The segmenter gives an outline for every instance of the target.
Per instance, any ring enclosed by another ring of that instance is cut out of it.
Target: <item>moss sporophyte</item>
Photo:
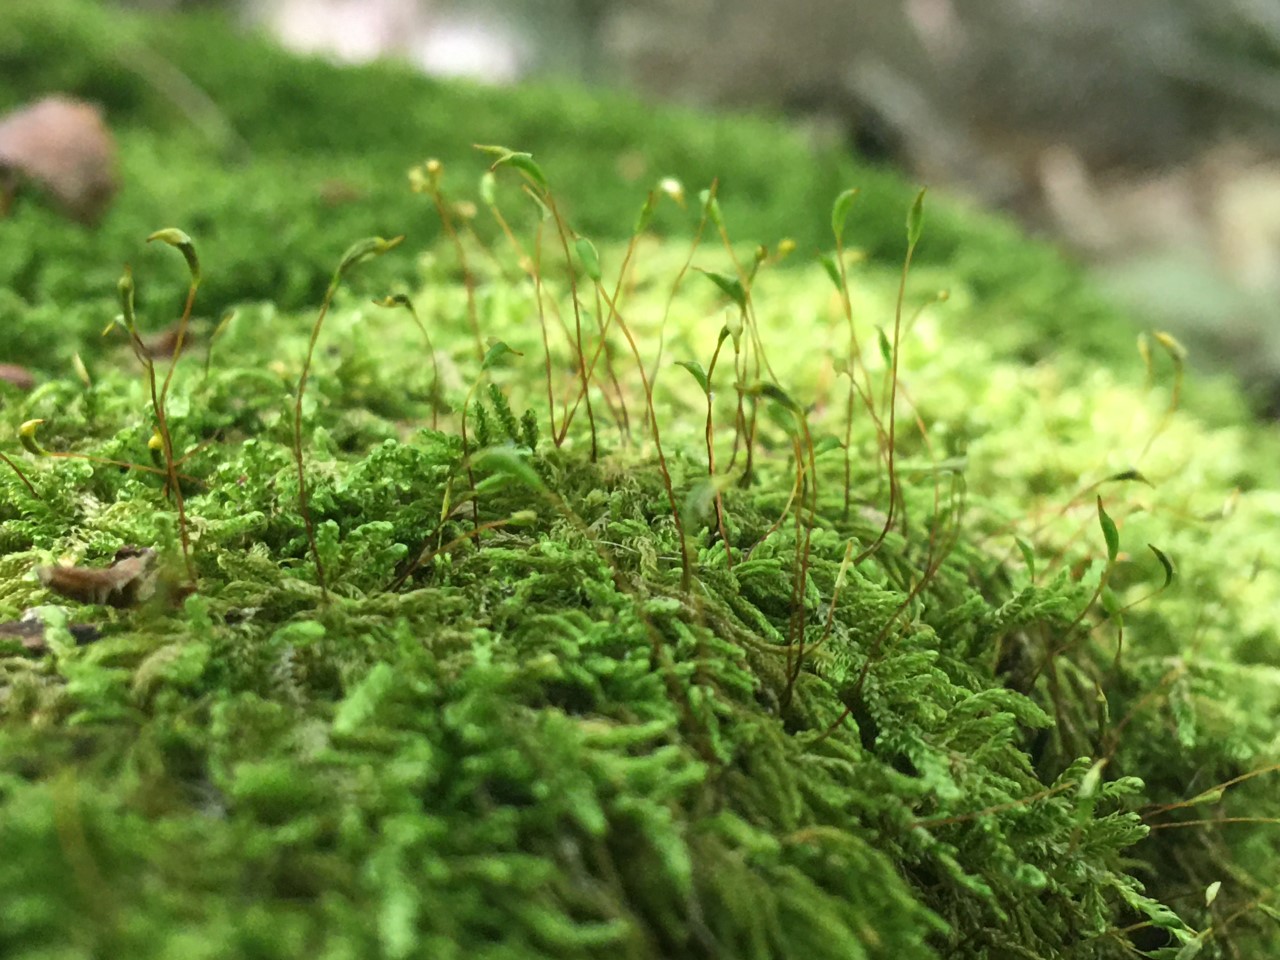
[[[794,241],[745,247],[733,241],[734,206],[715,184],[686,212],[690,241],[660,238],[654,211],[684,205],[681,182],[661,179],[613,240],[593,240],[532,154],[485,146],[490,163],[471,202],[437,159],[410,173],[444,231],[409,267],[401,237],[360,240],[340,256],[314,316],[245,303],[198,371],[186,357],[212,325],[193,311],[203,277],[195,240],[173,227],[151,235],[182,253],[191,279],[163,378],[142,333],[131,270],[119,280],[120,322],[143,379],[108,354],[5,405],[14,443],[0,528],[9,616],[34,607],[45,629],[38,650],[25,629],[0,630],[0,843],[12,862],[42,865],[0,878],[8,913],[0,943],[13,956],[161,956],[178,941],[201,955],[286,957],[323,943],[335,957],[1190,957],[1269,943],[1273,743],[1275,625],[1265,614],[1278,501],[1249,465],[1254,428],[1217,427],[1182,409],[1183,355],[1167,334],[1155,337],[1176,366],[1167,389],[1067,352],[1031,366],[978,330],[992,322],[979,282],[928,259],[922,191],[896,225],[899,264],[859,256],[857,192],[838,193],[830,217],[832,249],[806,264]],[[385,254],[404,289],[369,291],[352,267]],[[60,602],[102,634],[78,646]],[[1234,515],[1199,519],[1231,495]]]

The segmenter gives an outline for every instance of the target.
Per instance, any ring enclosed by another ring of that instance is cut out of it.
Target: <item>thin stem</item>
[[[563,442],[566,430],[557,431],[555,397],[547,320],[545,307],[541,266],[543,225],[539,222],[535,234],[535,252],[532,260],[526,253],[523,246],[496,204],[489,204],[489,210],[516,255],[520,267],[533,282],[544,355],[544,370],[548,409],[549,434],[558,449]]]
[[[857,382],[857,370],[861,368],[869,388],[870,376],[866,369],[857,337],[848,285],[847,267],[845,262],[842,238],[837,236],[835,257],[840,280],[840,296],[842,309],[848,327],[850,346],[847,372],[850,382],[846,410],[846,429],[844,451],[844,502],[843,517],[847,522],[850,511],[852,468],[851,459],[853,404],[856,392],[872,419],[880,441],[882,456],[888,443],[883,425],[868,390]]]
[[[616,302],[609,299],[606,294],[606,300],[622,331],[632,351],[643,385],[652,436],[665,489],[672,512],[678,540],[681,545],[682,572],[681,587],[686,593],[691,583],[691,569],[688,545],[667,462],[661,443],[661,437],[654,407],[652,382],[647,374],[635,339],[623,316],[616,308]]]
[[[753,271],[749,273],[743,266],[733,249],[727,230],[722,219],[717,218],[716,225],[723,246],[733,265],[744,294],[744,301],[741,318],[747,337],[747,349],[743,353],[743,372],[745,373],[749,355],[755,362],[753,380],[760,381],[762,368],[774,383],[779,381],[767,358],[760,335],[752,298]],[[754,465],[754,447],[758,413],[758,403],[753,403],[746,438],[744,471],[739,485],[745,488],[752,484]],[[743,396],[739,394],[739,428],[743,421]],[[737,441],[730,466],[737,460]],[[711,192],[713,198],[718,184],[712,183]]]
[[[164,455],[168,486],[172,491],[177,512],[179,533],[184,560],[189,580],[194,584],[196,580],[183,494],[177,472],[172,438],[166,412],[166,401],[178,360],[182,352],[199,282],[194,279],[189,288],[183,312],[179,323],[172,356],[163,384],[157,397],[155,385],[154,364],[148,359],[146,367]]]
[[[461,421],[461,439],[469,487],[474,495],[475,487],[474,473],[470,458],[470,450],[467,429],[467,418],[474,395],[479,386],[484,374],[483,368],[480,374],[473,383],[464,400]],[[473,526],[477,531],[480,527],[478,502],[473,494],[471,498]]]
[[[581,306],[579,300],[576,272],[568,244],[567,227],[549,191],[544,197],[553,217],[561,244],[569,280],[571,300],[575,323],[575,338],[574,342],[581,385],[581,394],[584,398],[591,434],[591,460],[594,464],[598,459],[598,446],[596,425],[589,390],[589,379],[582,337]]]
[[[1232,787],[1262,775],[1280,771],[1280,764],[1271,764],[1238,776],[1201,791],[1194,797],[1188,800],[1153,807],[1143,814],[1144,819],[1171,811],[1197,805],[1206,802],[1205,798],[1217,793],[1221,793]]]
[[[470,267],[466,251],[461,239],[453,223],[453,219],[441,190],[437,187],[431,190],[431,195],[444,228],[456,251],[462,271],[467,301],[468,318],[475,343],[478,358],[483,358],[485,352],[480,330],[475,295],[476,282]]]
[[[597,328],[600,334],[600,340],[588,369],[587,379],[590,380],[593,375],[597,358],[603,354],[605,361],[605,369],[617,406],[607,392],[603,394],[619,427],[621,443],[629,445],[631,436],[629,412],[627,408],[625,395],[614,366],[614,352],[608,344],[603,300],[598,284],[594,290],[595,298]]]
[[[889,504],[884,525],[875,540],[855,559],[855,564],[873,555],[883,543],[894,522],[900,494],[895,468],[896,444],[896,410],[898,387],[900,346],[903,308],[906,284],[916,244],[909,242],[900,277],[898,293],[896,300],[889,389],[888,393],[889,419],[887,442],[887,464],[889,479]]]
[[[53,459],[77,459],[99,464],[144,472],[167,478],[168,473],[167,469],[128,461],[124,461],[71,451],[46,451],[41,455]],[[201,479],[178,472],[177,477],[190,483],[202,483]]]
[[[604,298],[601,284],[596,285],[597,298],[605,300],[610,306],[601,327],[601,341],[597,346],[588,365],[588,379],[592,376],[600,356],[606,352],[606,339],[616,314],[616,305],[620,300],[622,288],[636,245],[637,237],[633,235],[626,250],[612,296],[608,298]],[[567,412],[556,445],[562,442],[583,398],[581,391]],[[616,383],[616,376],[610,373]]]
[[[323,564],[320,555],[310,508],[305,473],[302,432],[302,415],[304,395],[308,381],[315,348],[323,323],[339,285],[340,274],[335,274],[327,289],[311,333],[306,354],[300,376],[294,408],[294,426],[293,449],[299,488],[299,505],[309,546],[316,569],[317,580],[324,602],[328,604],[329,596]]]
[[[789,704],[802,667],[805,650],[804,634],[807,616],[807,609],[804,602],[811,553],[812,533],[818,507],[818,484],[814,446],[804,413],[796,412],[795,416],[801,428],[804,441],[803,448],[797,447],[798,463],[802,453],[807,453],[807,465],[802,471],[807,471],[810,502],[808,510],[808,523],[803,526],[803,550],[797,558],[793,586],[791,619],[788,642],[797,648],[794,670],[789,672],[788,679],[782,700],[783,707]],[[803,504],[796,514],[798,540],[801,526],[801,516],[804,511]]]
[[[680,287],[692,264],[693,259],[702,240],[707,221],[707,214],[704,208],[687,255],[673,282],[667,297],[659,330],[659,341],[657,354],[650,376],[651,381],[656,383],[665,347],[665,333],[671,309]],[[627,253],[629,258],[631,251],[630,246]]]
[[[30,481],[23,472],[13,460],[3,453],[0,453],[0,461],[2,461],[11,468],[35,499],[42,499]]]
[[[708,387],[706,392],[707,410],[705,428],[705,437],[708,460],[708,480],[713,484],[714,502],[718,530],[725,549],[727,570],[733,567],[732,551],[726,526],[722,492],[715,484],[716,472],[714,441],[713,397],[711,387],[717,362],[726,337],[722,334],[711,359],[707,372]]]

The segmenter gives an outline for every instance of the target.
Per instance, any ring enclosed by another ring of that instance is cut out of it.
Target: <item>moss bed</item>
[[[1276,435],[1250,420],[1234,387],[1187,371],[1177,343],[1131,329],[1050,252],[985,218],[837,155],[819,153],[769,119],[712,119],[569,90],[498,91],[435,83],[393,66],[346,70],[290,57],[211,18],[131,18],[78,3],[17,1],[0,11],[0,108],[58,89],[102,100],[120,139],[125,190],[99,229],[74,228],[29,194],[0,225],[0,361],[25,363],[42,381],[28,392],[1,383],[0,620],[34,615],[43,647],[0,636],[0,956],[20,958],[982,958],[1261,957],[1276,952],[1278,640]],[[118,278],[131,262],[140,337],[170,328],[183,312],[190,277],[179,251],[145,238],[171,225],[189,234],[201,269],[188,349],[158,404],[122,325]],[[124,608],[75,603],[46,588],[36,568],[68,562],[104,569],[124,544],[157,549],[159,596]],[[509,143],[535,157],[474,152],[471,143]],[[843,219],[845,186],[863,191]],[[173,80],[178,67],[210,100]]]

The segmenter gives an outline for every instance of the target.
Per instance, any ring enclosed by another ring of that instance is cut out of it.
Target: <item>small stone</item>
[[[97,223],[111,203],[118,186],[115,171],[115,142],[98,108],[88,103],[61,96],[51,96],[0,117],[0,213],[4,212],[19,184],[24,181],[35,183],[53,197],[71,218],[86,224]]]

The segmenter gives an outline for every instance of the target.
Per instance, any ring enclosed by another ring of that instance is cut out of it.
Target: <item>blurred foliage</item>
[[[1271,5],[1250,0],[1080,0],[1069,5],[1030,4],[1017,0],[941,0],[927,5],[896,0],[866,4],[798,0],[785,6],[761,0],[724,5],[711,0],[635,0],[609,4],[602,33],[622,72],[640,88],[707,103],[816,109],[843,116],[853,130],[873,118],[890,128],[905,163],[975,187],[989,200],[1014,201],[1035,175],[1034,154],[1055,144],[1071,149],[1091,171],[1158,171],[1185,160],[1226,137],[1274,150],[1280,143],[1280,19]],[[714,47],[719,56],[697,55]]]

